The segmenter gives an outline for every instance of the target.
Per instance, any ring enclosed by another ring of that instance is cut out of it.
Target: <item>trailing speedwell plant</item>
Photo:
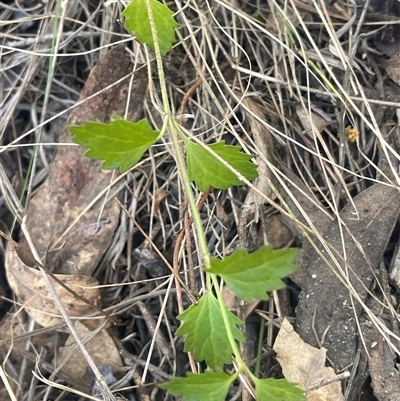
[[[127,121],[114,115],[109,124],[88,122],[81,126],[70,127],[75,142],[88,149],[85,156],[103,161],[103,169],[120,169],[121,173],[133,167],[148,149],[168,131],[173,143],[177,164],[189,202],[202,253],[206,286],[206,291],[200,299],[177,317],[183,322],[176,335],[185,335],[185,351],[192,351],[194,359],[198,362],[205,361],[209,368],[205,373],[195,374],[188,373],[186,377],[175,378],[159,387],[187,400],[212,401],[224,401],[230,386],[241,374],[253,382],[255,394],[258,400],[273,401],[296,401],[305,400],[303,393],[299,388],[283,379],[261,379],[255,376],[243,361],[237,342],[245,340],[237,325],[244,323],[225,306],[220,289],[219,279],[223,279],[236,296],[249,303],[252,299],[268,300],[267,291],[284,288],[284,283],[281,279],[294,272],[295,249],[275,250],[269,247],[263,247],[250,254],[243,249],[238,249],[229,256],[222,259],[212,257],[207,247],[202,224],[190,183],[195,182],[199,190],[204,192],[210,188],[227,189],[231,186],[244,184],[242,180],[254,180],[257,176],[257,166],[251,161],[252,156],[241,151],[241,147],[226,145],[224,141],[202,146],[192,141],[171,114],[161,58],[170,50],[175,39],[175,29],[178,25],[173,16],[173,12],[156,0],[133,0],[123,12],[126,28],[134,33],[139,41],[146,44],[155,52],[164,110],[164,123],[161,132],[154,131],[148,121],[144,119],[138,122]],[[224,373],[224,364],[230,364],[235,360],[235,374]],[[184,156],[181,149],[181,142],[184,146]]]

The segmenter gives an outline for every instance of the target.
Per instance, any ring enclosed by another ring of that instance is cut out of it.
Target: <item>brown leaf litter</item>
[[[91,304],[100,304],[99,281],[91,276],[110,244],[119,219],[119,207],[108,194],[116,177],[115,173],[102,170],[99,162],[84,157],[85,150],[71,143],[71,135],[65,127],[59,142],[69,145],[60,146],[51,165],[47,180],[35,193],[25,211],[27,231],[39,256],[49,270],[76,293],[90,302],[79,299],[56,282],[52,282],[70,318],[85,319],[96,311]],[[143,100],[147,87],[147,73],[143,69],[135,72],[131,88],[129,88],[132,65],[123,45],[119,45],[109,51],[92,71],[81,94],[80,101],[70,117],[68,125],[75,125],[90,121],[108,122],[113,113],[135,121],[141,117]],[[42,326],[51,328],[64,323],[40,271],[33,268],[37,263],[29,256],[22,261],[18,254],[10,249],[6,254],[6,271],[11,288],[18,297],[29,316]],[[104,329],[86,346],[96,364],[110,363],[113,369],[123,366],[118,351]],[[91,379],[83,380],[82,376],[88,367],[81,354],[76,354],[62,370],[84,383],[89,384]],[[74,345],[74,341],[70,338],[57,356],[60,363]],[[92,331],[79,322],[75,326],[82,337]],[[27,243],[23,238],[17,247],[20,251],[28,247]],[[130,102],[127,106],[127,92],[131,89]],[[99,326],[98,319],[89,327]],[[108,348],[106,354],[99,344]],[[66,330],[61,326],[57,326],[57,330]]]
[[[58,150],[51,166],[48,178],[33,197],[26,212],[26,226],[38,254],[49,268],[55,273],[68,276],[68,284],[72,283],[84,293],[88,291],[93,292],[85,298],[99,298],[99,291],[88,288],[98,284],[97,280],[90,277],[112,240],[119,216],[119,207],[111,198],[107,198],[107,192],[112,182],[113,173],[101,170],[100,163],[84,157],[85,150],[76,146],[61,146]],[[86,120],[107,122],[112,114],[123,115],[129,82],[125,80],[115,84],[131,72],[132,66],[122,46],[117,46],[103,57],[90,75],[81,95],[79,106],[75,108],[69,120],[68,125],[83,124]],[[36,310],[28,309],[28,313],[39,323],[46,327],[62,321],[57,312],[38,272],[25,265],[14,252],[7,252],[6,266],[8,279],[13,290],[24,303],[32,303],[36,293],[37,305],[33,306]],[[133,91],[134,95],[129,108],[129,116],[134,120],[139,118],[141,113],[140,101],[143,97],[146,89],[146,73],[136,72]],[[85,305],[78,304],[67,292],[63,292],[66,309],[71,316],[83,316],[90,311],[90,307],[85,311]],[[72,142],[67,127],[63,132],[60,142],[65,143]],[[30,277],[31,281],[27,282],[22,277]],[[100,199],[97,194],[104,194]],[[21,245],[26,245],[22,239]]]

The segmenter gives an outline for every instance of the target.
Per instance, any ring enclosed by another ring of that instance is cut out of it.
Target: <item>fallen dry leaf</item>
[[[57,274],[57,278],[74,287],[78,294],[96,304],[99,300],[99,293],[97,289],[90,288],[99,283],[90,277],[111,243],[119,218],[119,205],[106,195],[114,172],[101,170],[100,163],[84,157],[85,150],[77,146],[59,146],[51,166],[47,180],[35,193],[25,211],[27,231],[31,237],[38,254],[50,271]],[[81,94],[80,101],[88,99],[75,108],[67,125],[78,125],[88,121],[108,122],[113,114],[124,116],[126,110],[128,119],[135,121],[141,117],[144,94],[147,89],[147,73],[145,69],[136,71],[132,82],[128,79],[133,67],[123,45],[119,45],[110,50],[98,63],[91,73]],[[22,262],[16,253],[11,251],[7,256],[6,271],[12,290],[26,304],[28,313],[40,324],[46,327],[61,322],[59,314],[45,286],[40,272],[30,268]],[[93,307],[78,300],[59,285],[55,284],[60,297],[70,316],[84,316],[93,311]],[[71,143],[71,136],[66,127],[60,138],[60,143]],[[130,102],[127,106],[128,90],[131,89]],[[27,247],[26,242],[21,238],[21,246]]]
[[[313,128],[319,131],[323,129],[328,126],[329,122],[317,114],[312,112],[310,113],[305,111],[302,106],[296,106],[296,113],[299,118],[304,129],[306,134],[313,137]]]
[[[165,198],[171,194],[171,192],[166,190],[160,189],[156,189],[154,197],[154,201],[153,212],[154,214],[158,214],[161,203]]]
[[[36,322],[45,327],[48,327],[62,323],[63,321],[44,280],[42,273],[38,270],[33,269],[21,263],[19,264],[14,264],[14,268],[8,271],[7,277],[11,288],[18,290],[17,294],[24,305],[28,313]],[[93,288],[99,284],[95,278],[89,276],[79,275],[54,275],[61,281],[78,294],[96,305],[100,299],[99,288]],[[53,284],[67,312],[70,317],[84,317],[92,313],[97,312],[95,308],[89,304],[77,299],[57,282],[53,281]],[[6,252],[6,263],[7,265],[15,252]]]
[[[314,390],[307,390],[311,387],[315,388],[324,382],[328,382],[336,377],[333,368],[325,367],[326,353],[326,348],[317,349],[306,343],[301,339],[287,319],[284,319],[277,337],[273,349],[278,353],[277,358],[282,368],[283,373],[286,379],[291,382],[296,383],[307,392],[307,401],[340,401],[344,399],[341,389],[341,385],[338,381],[325,385]]]
[[[390,77],[396,84],[400,86],[400,52],[398,52],[389,59],[387,60],[382,60],[382,64],[385,69],[387,73]]]
[[[96,365],[99,366],[106,364],[110,365],[113,371],[118,368],[122,367],[123,365],[119,352],[113,340],[104,328],[89,341],[85,345],[86,348]],[[78,350],[62,368],[62,372],[79,381],[81,384],[90,386],[92,379],[89,373],[88,365],[80,350]],[[71,334],[67,340],[64,346],[60,348],[57,357],[58,363],[61,363],[73,350],[76,346],[76,342]],[[76,322],[74,327],[82,340],[93,332],[80,322]],[[55,362],[53,359],[53,365]]]

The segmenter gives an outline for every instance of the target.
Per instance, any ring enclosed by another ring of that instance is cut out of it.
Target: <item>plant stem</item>
[[[154,45],[154,49],[156,57],[157,71],[160,82],[162,100],[165,116],[167,119],[171,117],[171,113],[165,80],[165,76],[162,62],[162,58],[159,44],[158,39],[158,35],[157,30],[154,19],[153,11],[151,3],[151,0],[146,0],[146,5],[149,18]]]
[[[168,98],[161,55],[154,18],[151,5],[151,0],[146,1],[153,39],[160,85],[165,116],[164,127],[167,123],[175,152],[176,161],[183,185],[187,195],[195,226],[198,234],[199,242],[205,267],[207,291],[215,290],[220,307],[230,346],[239,366],[238,367],[239,371],[245,371],[248,375],[252,375],[250,371],[246,366],[243,360],[230,326],[229,322],[228,311],[224,302],[219,286],[218,281],[215,275],[207,273],[207,269],[211,267],[211,260],[200,215],[192,189],[186,164],[182,152],[180,144],[180,137],[185,137],[184,133],[177,122],[174,119],[171,114]]]
[[[178,125],[172,118],[169,125],[170,129],[171,139],[172,139],[177,160],[177,164],[180,171],[182,181],[187,195],[195,226],[198,234],[198,238],[204,261],[205,267],[206,269],[210,267],[210,256],[205,239],[205,235],[199,211],[198,212],[196,201],[192,190],[186,165],[181,150],[179,140],[179,136],[177,131],[179,130],[180,134],[183,135],[182,131],[179,129]],[[212,288],[208,288],[209,291]]]
[[[217,281],[217,276],[213,274],[209,274],[211,277],[220,307],[224,322],[226,329],[229,342],[232,349],[232,353],[233,353],[239,365],[239,370],[241,370],[245,365],[243,360],[239,349],[235,340],[229,324],[228,311],[223,299],[222,294],[219,288],[218,279]]]
[[[198,234],[199,242],[206,269],[210,267],[210,256],[205,239],[205,235],[199,212],[197,208],[196,201],[191,186],[185,161],[184,160],[180,146],[179,140],[179,136],[184,134],[177,123],[173,118],[171,114],[167,91],[161,55],[153,13],[151,5],[151,0],[146,0],[146,2],[153,39],[161,91],[164,111],[173,145],[176,157],[177,164],[185,190],[187,194],[191,211],[193,216],[195,226]]]

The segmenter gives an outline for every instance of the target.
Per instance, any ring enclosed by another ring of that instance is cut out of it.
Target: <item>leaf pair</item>
[[[160,385],[161,388],[176,396],[183,396],[186,401],[225,401],[230,385],[238,378],[238,373],[231,375],[221,372],[208,372],[196,375],[189,373],[187,377],[183,378],[175,378],[170,382]],[[305,397],[301,389],[283,379],[270,379],[255,379],[256,396],[258,401],[305,401]]]
[[[269,247],[264,247],[250,254],[243,249],[239,249],[224,259],[212,258],[211,263],[211,268],[205,272],[219,275],[227,284],[232,291],[240,298],[246,301],[257,299],[264,300],[268,299],[267,291],[280,289],[284,287],[284,282],[280,279],[294,272],[296,268],[293,262],[297,254],[296,249],[276,250]],[[177,330],[177,335],[186,335],[184,351],[193,351],[195,360],[199,362],[205,360],[208,366],[217,371],[222,370],[225,364],[231,363],[233,351],[229,342],[220,305],[215,297],[210,291],[202,296],[197,304],[192,306],[177,317],[185,323]],[[244,341],[243,335],[236,326],[244,323],[232,313],[226,310],[231,331],[235,340]]]
[[[228,338],[227,329],[231,332],[235,340],[240,341],[245,340],[237,326],[244,323],[236,316],[225,308],[228,319],[229,327],[225,326],[223,312],[217,298],[210,292],[206,292],[199,301],[177,317],[184,322],[178,330],[176,335],[186,335],[184,351],[193,351],[194,359],[198,362],[205,360],[208,366],[216,371],[196,375],[190,374],[185,378],[175,378],[171,381],[160,386],[176,396],[183,396],[186,401],[225,401],[230,386],[239,374],[229,375],[222,372],[224,365],[232,362],[233,350]],[[264,247],[250,254],[243,249],[239,249],[224,259],[212,258],[210,267],[205,273],[219,275],[237,296],[244,300],[249,301],[256,299],[264,300],[268,299],[267,291],[275,290],[285,287],[282,278],[292,273],[296,270],[293,262],[297,254],[296,249],[274,250],[269,247]],[[257,400],[274,401],[304,401],[305,398],[301,389],[285,380],[263,379],[252,377],[255,387]]]
[[[148,149],[156,142],[159,136],[159,132],[153,130],[147,120],[142,120],[136,123],[123,120],[119,116],[114,116],[109,124],[93,122],[87,122],[81,126],[73,126],[69,127],[75,142],[88,149],[85,155],[90,158],[104,161],[102,167],[106,169],[114,169],[119,168],[121,172],[125,172],[134,166]],[[226,189],[233,185],[241,185],[242,181],[226,166],[200,145],[195,144],[189,140],[185,139],[189,177],[191,181],[195,181],[201,191],[205,191],[211,186],[218,189]],[[249,160],[253,157],[240,151],[240,147],[227,145],[222,141],[209,146],[209,148],[247,179],[251,180],[257,177],[257,166]]]

